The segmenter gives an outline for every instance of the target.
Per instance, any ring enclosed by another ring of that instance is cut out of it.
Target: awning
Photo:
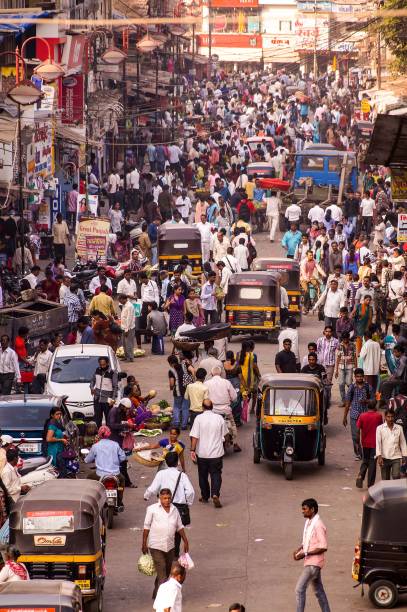
[[[49,16],[55,13],[55,11],[39,11],[41,12],[23,13],[18,12],[14,13],[0,13],[0,33],[23,33],[29,28],[34,25],[29,20],[31,18],[44,18]],[[27,22],[13,22],[12,19],[28,19]]]
[[[393,165],[407,167],[407,116],[395,116],[379,114],[376,120],[366,156],[364,162],[368,164],[388,166]]]
[[[64,140],[67,140],[75,144],[86,144],[86,137],[85,128],[82,129],[59,125],[58,125],[56,129],[56,136]],[[91,146],[101,148],[103,147],[103,143],[94,140],[89,137],[87,143]]]

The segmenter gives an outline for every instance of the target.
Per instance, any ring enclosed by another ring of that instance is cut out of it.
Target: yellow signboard
[[[364,113],[370,113],[371,108],[368,99],[364,98],[363,98],[361,102],[361,112]]]
[[[407,200],[407,169],[401,168],[391,168],[391,184],[392,200]]]
[[[98,218],[87,218],[79,220],[78,231],[76,246],[77,255],[84,261],[93,260],[99,260],[102,264],[106,262],[108,239],[110,224],[110,220]]]

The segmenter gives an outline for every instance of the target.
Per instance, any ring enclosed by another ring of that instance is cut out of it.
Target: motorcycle
[[[51,457],[34,457],[36,458],[20,459],[17,468],[18,472],[21,477],[21,485],[27,485],[32,488],[38,486],[47,481],[58,478],[58,473],[52,464],[52,460]]]

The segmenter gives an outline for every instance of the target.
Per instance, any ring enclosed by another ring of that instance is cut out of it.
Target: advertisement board
[[[391,184],[392,200],[400,200],[407,201],[407,169],[397,168],[391,168]]]
[[[399,214],[398,216],[397,237],[397,242],[402,243],[407,242],[407,214]]]
[[[85,261],[98,259],[101,263],[105,263],[107,255],[108,236],[110,228],[110,220],[98,218],[82,218],[78,225],[78,231],[76,245],[76,249],[78,257]]]
[[[84,78],[82,74],[76,74],[62,79],[61,94],[61,106],[62,110],[61,119],[62,124],[73,126],[81,126],[84,122]]]

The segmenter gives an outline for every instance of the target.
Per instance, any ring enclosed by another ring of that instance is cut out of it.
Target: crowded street
[[[0,612],[115,612],[201,612],[212,608],[221,612],[343,612],[407,607],[407,188],[407,128],[405,10],[392,0],[383,4],[287,1],[276,7],[274,0],[154,1],[66,0],[34,8],[29,0],[11,0],[0,11]]]

